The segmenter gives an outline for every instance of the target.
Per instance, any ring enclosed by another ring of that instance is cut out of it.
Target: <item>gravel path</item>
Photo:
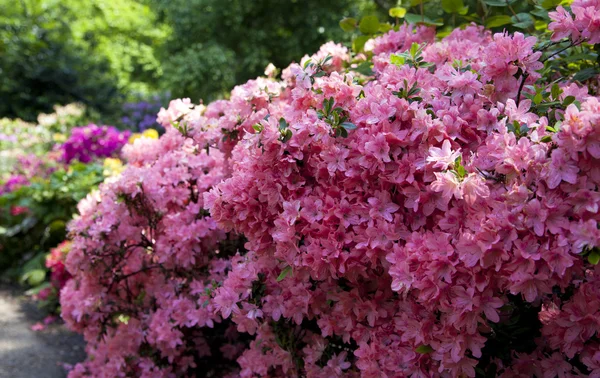
[[[84,345],[82,337],[67,330],[63,324],[54,324],[42,331],[33,331],[29,328],[37,322],[43,320],[44,314],[17,289],[5,286],[0,286],[0,378],[63,378],[67,374],[61,363],[73,364],[85,359]]]

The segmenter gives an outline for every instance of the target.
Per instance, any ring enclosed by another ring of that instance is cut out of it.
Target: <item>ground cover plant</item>
[[[600,42],[600,2],[593,0],[577,0],[546,13],[549,31],[497,32],[472,24],[437,34],[432,20],[401,24],[405,8],[393,8],[394,24],[381,24],[372,18],[343,21],[344,29],[359,29],[352,50],[331,42],[280,72],[271,65],[263,77],[234,88],[228,98],[203,105],[185,99],[173,100],[157,117],[167,132],[159,139],[139,138],[123,149],[128,164],[121,174],[79,203],[79,217],[69,225],[72,242],[65,264],[72,277],[61,293],[62,317],[86,338],[89,359],[72,370],[69,377],[281,376],[448,377],[551,377],[600,376],[600,233],[598,226],[600,167],[600,103],[597,96],[595,43]],[[443,2],[445,12],[460,18],[461,2]]]

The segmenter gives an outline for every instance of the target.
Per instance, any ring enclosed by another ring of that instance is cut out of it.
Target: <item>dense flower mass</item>
[[[260,78],[233,89],[230,99],[194,106],[189,99],[175,100],[157,116],[168,132],[157,141],[142,138],[124,150],[130,163],[123,174],[80,205],[81,217],[70,226],[75,244],[66,264],[74,278],[63,291],[63,317],[86,337],[90,359],[72,372],[70,376],[186,376],[218,374],[239,376],[378,377],[474,377],[478,374],[507,377],[600,376],[599,265],[593,265],[600,241],[598,206],[600,202],[600,100],[567,79],[552,88],[552,112],[530,98],[542,79],[541,52],[535,50],[536,39],[522,34],[492,33],[473,25],[435,41],[432,28],[403,26],[367,43],[373,54],[372,76],[352,72],[357,63],[342,45],[327,44],[318,53],[283,71],[282,81]]]
[[[121,132],[113,126],[98,126],[93,124],[83,127],[79,127],[73,128],[69,137],[60,147],[63,155],[63,160],[68,163],[75,159],[83,163],[87,163],[98,157],[110,157],[116,153],[126,144],[129,137],[129,131]]]
[[[558,6],[555,12],[550,12],[549,16],[553,21],[548,28],[554,32],[552,39],[556,41],[569,36],[573,41],[578,41],[585,40],[592,44],[600,43],[600,2],[597,0],[573,0],[570,6],[571,12],[567,11],[563,6]]]

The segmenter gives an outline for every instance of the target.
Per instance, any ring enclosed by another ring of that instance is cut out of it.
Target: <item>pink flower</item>
[[[547,171],[547,177],[546,181],[549,188],[554,189],[563,181],[573,184],[577,183],[577,173],[579,172],[579,168],[568,158],[562,149],[556,149],[552,151],[551,158]]]
[[[449,166],[453,165],[455,161],[460,155],[460,149],[453,151],[451,148],[451,142],[447,139],[442,143],[442,148],[434,147],[429,147],[429,155],[426,160],[429,162],[434,162],[433,168],[438,168],[444,170],[448,169]]]
[[[390,162],[391,160],[389,154],[390,148],[386,140],[385,135],[379,134],[371,141],[365,143],[365,151],[368,152],[379,160],[383,162]]]
[[[392,202],[389,192],[376,192],[377,197],[372,197],[368,199],[368,202],[372,207],[369,213],[370,217],[376,218],[381,217],[389,222],[393,221],[393,213],[400,209],[400,206]]]
[[[442,192],[443,199],[448,203],[453,197],[457,199],[462,199],[462,194],[460,184],[457,177],[453,172],[448,171],[446,172],[435,172],[436,180],[430,185],[431,189],[436,192]]]

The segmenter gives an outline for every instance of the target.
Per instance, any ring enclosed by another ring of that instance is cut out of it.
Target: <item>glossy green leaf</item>
[[[493,28],[502,26],[507,25],[512,23],[512,20],[510,16],[506,15],[498,15],[490,17],[485,21],[485,26],[488,28]]]
[[[513,21],[513,26],[514,26],[521,29],[527,29],[533,26],[535,21],[533,17],[530,14],[526,13],[518,13],[518,14],[511,17],[512,23]]]
[[[465,6],[463,0],[442,0],[441,3],[442,9],[447,13],[458,13],[465,8]]]
[[[503,7],[516,2],[516,0],[483,0],[483,4],[484,2],[486,5],[498,7]]]
[[[359,27],[360,32],[366,35],[369,35],[377,33],[379,29],[379,21],[376,16],[366,16],[362,18],[360,22]]]
[[[355,30],[357,26],[357,20],[353,18],[343,18],[339,23],[339,25],[343,31],[347,32],[351,32]]]
[[[600,261],[600,252],[597,251],[597,250],[593,250],[588,256],[588,262],[593,265],[597,265]]]

